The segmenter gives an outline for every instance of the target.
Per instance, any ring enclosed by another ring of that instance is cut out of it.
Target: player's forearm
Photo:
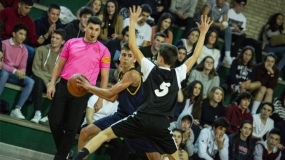
[[[62,70],[62,68],[60,66],[56,65],[52,73],[52,77],[50,81],[50,84],[55,84],[55,83],[59,76]]]
[[[133,47],[136,47],[136,43],[135,30],[135,22],[134,22],[130,20],[129,33],[129,46],[131,50]],[[134,52],[133,54],[135,54]]]
[[[193,55],[195,59],[196,62],[197,60],[200,56],[202,51],[202,46],[203,48],[206,33],[200,33],[200,35],[195,49]]]

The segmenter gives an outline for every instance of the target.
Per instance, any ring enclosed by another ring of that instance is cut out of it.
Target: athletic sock
[[[231,57],[231,52],[229,51],[225,51],[225,56],[227,57]]]
[[[76,156],[73,156],[75,157],[71,160],[81,160],[88,155],[89,155],[89,152],[87,148],[84,148],[80,150]]]
[[[256,114],[256,112],[258,109],[261,103],[262,102],[254,101],[252,106],[251,113],[252,114]]]

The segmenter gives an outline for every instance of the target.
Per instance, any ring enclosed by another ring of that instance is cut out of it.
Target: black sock
[[[89,155],[89,153],[88,149],[84,148],[80,150],[76,156],[73,156],[75,157],[71,160],[81,160],[88,155]]]

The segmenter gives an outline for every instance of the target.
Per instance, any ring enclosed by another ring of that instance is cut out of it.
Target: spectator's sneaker
[[[33,120],[32,118],[31,121],[38,124],[41,119],[41,113],[35,113],[34,118],[33,116]]]
[[[49,126],[48,116],[45,117],[41,118],[43,119],[40,119],[39,123],[46,126]]]
[[[16,118],[21,119],[25,119],[25,118],[21,112],[21,110],[19,109],[15,109],[11,111],[10,116]]]
[[[229,65],[231,65],[233,60],[233,58],[228,56],[225,56],[222,63]]]

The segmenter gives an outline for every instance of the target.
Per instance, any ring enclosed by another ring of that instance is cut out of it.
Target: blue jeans
[[[280,72],[285,65],[285,46],[282,46],[272,47],[268,44],[264,47],[264,51],[269,52],[273,52],[279,59],[278,67],[277,67],[279,70]]]
[[[24,79],[20,79],[15,75],[6,71],[7,70],[3,69],[0,72],[0,95],[2,94],[4,87],[5,83],[8,82],[23,87],[23,89],[21,93],[17,104],[16,107],[21,108],[24,104],[28,98],[32,91],[34,83],[34,80],[27,76],[26,75]]]
[[[231,51],[232,37],[232,33],[230,27],[225,28],[227,29],[221,30],[220,29],[220,28],[215,26],[211,26],[210,29],[211,30],[216,29],[214,30],[218,31],[219,37],[222,37],[220,38],[224,39],[225,47],[225,51]],[[220,50],[222,50],[221,48]]]

